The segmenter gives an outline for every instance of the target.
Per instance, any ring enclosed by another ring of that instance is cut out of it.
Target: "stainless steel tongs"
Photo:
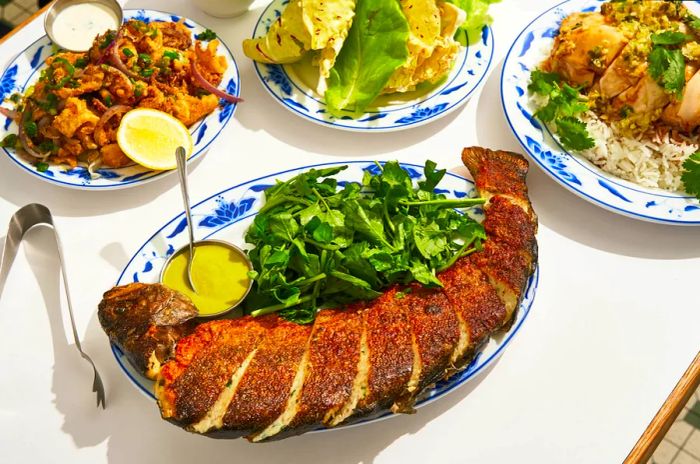
[[[105,407],[105,393],[101,378],[92,359],[83,351],[77,331],[75,321],[69,289],[66,268],[63,257],[62,248],[58,233],[56,230],[50,210],[44,205],[33,203],[20,208],[11,218],[4,246],[3,253],[0,257],[0,295],[1,295],[12,264],[14,260],[21,242],[26,232],[38,225],[47,225],[53,230],[57,247],[62,277],[75,344],[81,356],[92,365],[94,373],[93,390],[97,396],[97,406]]]

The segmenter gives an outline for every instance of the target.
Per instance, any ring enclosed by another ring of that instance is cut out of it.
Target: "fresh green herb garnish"
[[[685,191],[690,194],[694,195],[700,199],[700,152],[692,154],[688,159],[684,160],[683,167],[684,171],[681,176],[681,179],[684,184]]]
[[[113,103],[112,100],[111,95],[107,94],[104,98],[104,102],[106,106],[111,107]]]
[[[106,33],[104,38],[102,42],[100,43],[99,47],[100,49],[104,49],[108,47],[114,40],[116,37],[116,32],[111,30]]]
[[[48,170],[49,166],[49,164],[45,162],[38,162],[36,165],[36,170],[39,172],[45,172]]]
[[[57,151],[58,147],[54,142],[50,141],[42,141],[38,146],[39,150],[43,153],[47,153],[51,152],[52,153]]]
[[[21,99],[21,95],[18,93],[13,93],[9,98],[10,101],[16,104],[20,102]]]
[[[85,68],[89,62],[89,61],[88,57],[84,56],[81,57],[75,60],[74,65],[77,68]]]
[[[457,212],[454,208],[464,208],[485,203],[481,198],[449,199],[433,191],[447,171],[435,169],[435,163],[428,161],[425,166],[425,179],[415,188],[408,173],[395,161],[378,167],[379,175],[365,174],[362,183],[347,183],[341,189],[333,176],[347,167],[313,169],[285,182],[279,182],[265,191],[266,202],[246,233],[246,241],[255,247],[248,253],[255,269],[249,274],[256,284],[248,300],[248,311],[255,316],[279,311],[282,316],[295,322],[306,323],[313,321],[317,308],[340,304],[359,299],[372,299],[380,295],[381,290],[390,284],[417,281],[427,286],[442,286],[436,273],[449,267],[459,258],[479,249],[486,236],[483,227],[467,215]]]
[[[700,33],[700,18],[694,15],[690,14],[688,14],[684,19],[685,23],[695,31]]]
[[[46,75],[48,78],[47,88],[52,89],[58,89],[62,88],[71,81],[72,78],[75,73],[75,68],[67,59],[60,57],[56,57],[53,61],[51,66],[47,69],[47,73]],[[52,82],[54,78],[55,69],[58,65],[62,66],[68,74],[56,82]]]
[[[18,136],[15,134],[9,134],[3,138],[0,142],[0,147],[10,148],[14,148],[17,146],[18,140]]]
[[[151,63],[152,61],[152,60],[149,54],[139,53],[138,57],[141,62],[147,65]]]
[[[153,68],[149,68],[147,69],[143,69],[140,71],[140,75],[144,77],[149,77],[154,73],[154,69]]]
[[[207,28],[206,30],[200,33],[195,36],[196,39],[202,41],[210,41],[216,39],[217,37],[216,33],[211,30]]]
[[[654,45],[648,58],[650,75],[667,91],[673,93],[679,98],[682,94],[685,84],[685,59],[682,52],[679,48],[673,48],[683,43],[691,37],[679,32],[671,31],[651,35],[651,40]]]
[[[38,107],[50,114],[53,115],[57,114],[58,100],[59,102],[58,96],[52,93],[47,93],[45,99],[46,100],[34,100]]]
[[[585,98],[581,96],[579,89],[562,82],[558,74],[536,70],[531,73],[531,79],[527,89],[531,92],[548,97],[548,102],[535,112],[535,117],[545,123],[554,123],[561,143],[564,148],[578,151],[591,148],[596,144],[588,132],[585,124],[575,116],[589,110],[589,105]]]
[[[23,127],[25,132],[28,136],[33,138],[34,137],[38,134],[38,128],[37,124],[33,121],[28,121],[26,122],[25,122]]]
[[[143,95],[144,87],[140,84],[136,84],[134,87],[134,96],[137,97],[137,98],[142,96]]]
[[[460,27],[455,34],[455,39],[465,46],[469,43],[474,44],[479,40],[483,27],[492,23],[493,19],[488,13],[489,5],[500,2],[500,0],[447,0],[458,7],[466,12],[467,19]]]
[[[692,36],[676,31],[664,31],[664,32],[652,34],[651,36],[651,40],[654,45],[678,45],[683,43],[688,40],[692,39]]]
[[[180,56],[178,52],[170,50],[166,50],[165,52],[164,50],[163,56],[168,58],[172,60],[176,60],[179,59]]]
[[[135,55],[133,51],[131,49],[127,48],[123,48],[122,51],[123,54],[128,58],[130,58],[134,56]]]

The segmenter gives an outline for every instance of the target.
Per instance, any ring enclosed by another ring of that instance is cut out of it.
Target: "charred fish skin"
[[[216,321],[203,326],[206,330],[199,330],[189,338],[200,337],[201,343],[193,343],[191,339],[181,345],[190,349],[177,347],[175,360],[165,367],[159,380],[156,395],[160,403],[163,417],[182,426],[189,427],[202,420],[215,404],[237,369],[257,347],[267,332],[265,325],[255,319],[248,317],[243,319]],[[173,362],[180,364],[171,368]]]
[[[197,309],[187,297],[160,284],[131,283],[127,285],[115,287],[104,293],[103,298],[98,306],[98,318],[103,329],[109,337],[110,341],[119,347],[138,371],[152,379],[156,377],[162,363],[171,357],[175,345],[179,339],[189,334],[195,327],[193,319],[199,315]]]
[[[212,436],[219,438],[238,436],[252,436],[266,429],[283,414],[293,393],[293,386],[296,375],[303,361],[312,328],[307,325],[301,325],[286,321],[276,316],[263,316],[271,319],[273,324],[240,382],[224,416],[222,429],[213,433]]]
[[[473,176],[479,193],[486,198],[484,227],[488,237],[481,250],[458,260],[454,266],[438,275],[444,288],[425,288],[416,283],[388,288],[382,296],[368,303],[360,302],[344,308],[321,310],[313,325],[298,325],[273,315],[207,322],[199,325],[193,333],[178,340],[173,357],[161,369],[155,389],[162,417],[188,430],[216,438],[246,437],[253,442],[276,440],[324,425],[328,427],[350,423],[387,411],[410,412],[416,397],[434,382],[466,366],[480,346],[496,332],[508,327],[523,296],[523,290],[537,263],[537,219],[528,198],[525,182],[528,164],[520,155],[477,148],[466,148],[462,157]]]
[[[463,149],[462,160],[474,177],[477,191],[489,200],[484,207],[486,216],[483,224],[488,237],[482,250],[469,256],[469,260],[486,275],[506,307],[506,317],[503,323],[503,327],[509,327],[513,320],[529,278],[534,271],[537,261],[537,218],[529,199],[526,182],[528,163],[522,156],[515,153],[503,151],[494,151],[479,147],[471,147]]]

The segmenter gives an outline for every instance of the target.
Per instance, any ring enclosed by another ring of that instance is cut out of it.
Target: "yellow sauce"
[[[195,245],[195,256],[192,266],[192,279],[198,293],[193,292],[187,282],[186,272],[188,252],[186,248],[178,252],[169,262],[163,274],[162,280],[163,284],[188,296],[198,309],[200,316],[210,316],[223,312],[240,302],[246,294],[250,283],[250,279],[247,274],[250,269],[244,256],[239,252],[222,244],[211,242],[206,242]]]

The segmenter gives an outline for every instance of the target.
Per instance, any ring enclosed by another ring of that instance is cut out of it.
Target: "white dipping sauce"
[[[59,12],[53,23],[52,32],[53,37],[59,46],[74,51],[87,51],[93,43],[94,38],[110,29],[115,30],[119,25],[117,15],[107,6],[94,3],[81,3],[69,6]]]

